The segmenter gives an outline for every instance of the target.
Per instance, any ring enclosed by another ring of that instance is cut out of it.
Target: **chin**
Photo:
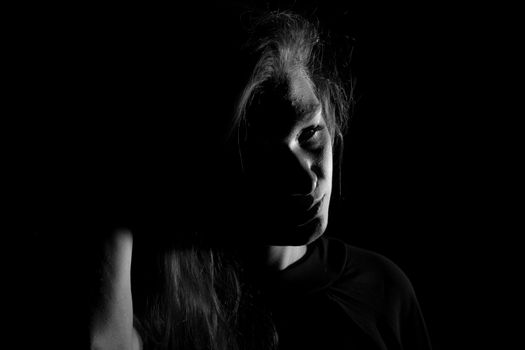
[[[314,220],[313,227],[309,234],[305,235],[305,239],[297,245],[307,245],[312,243],[316,240],[322,236],[326,229],[327,224],[327,220],[323,218],[319,218]]]
[[[274,234],[267,240],[267,245],[284,246],[301,246],[310,244],[323,235],[327,225],[327,220],[323,217],[317,217],[307,224],[299,227],[295,226],[290,226],[285,229],[277,230],[273,230]]]

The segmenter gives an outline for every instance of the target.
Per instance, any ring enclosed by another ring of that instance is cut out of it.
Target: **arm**
[[[133,327],[133,310],[131,290],[131,264],[133,241],[131,233],[125,230],[120,230],[111,235],[104,245],[104,259],[102,270],[102,297],[95,310],[91,319],[90,336],[92,350],[138,350],[142,348],[139,336]]]

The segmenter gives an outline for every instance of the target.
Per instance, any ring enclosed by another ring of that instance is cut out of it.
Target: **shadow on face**
[[[325,120],[321,103],[317,97],[312,83],[304,72],[294,72],[283,82],[271,81],[263,84],[247,111],[247,141],[243,156],[245,167],[245,186],[244,201],[250,226],[258,231],[256,239],[272,245],[301,245],[310,243],[321,235],[327,227],[328,213],[332,184],[332,138]]]

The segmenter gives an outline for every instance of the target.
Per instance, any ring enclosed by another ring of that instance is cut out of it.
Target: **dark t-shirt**
[[[422,350],[431,348],[425,324],[412,285],[404,273],[392,262],[379,254],[351,246],[337,239],[322,237],[308,247],[306,255],[285,270],[268,277],[271,283],[264,283],[268,303],[279,337],[280,349],[387,349]]]

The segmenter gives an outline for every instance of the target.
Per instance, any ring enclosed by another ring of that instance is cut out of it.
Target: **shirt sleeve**
[[[427,329],[419,303],[416,296],[415,292],[411,283],[404,273],[400,270],[405,279],[405,289],[401,308],[399,316],[399,338],[404,350],[419,349],[431,349],[431,345]]]

